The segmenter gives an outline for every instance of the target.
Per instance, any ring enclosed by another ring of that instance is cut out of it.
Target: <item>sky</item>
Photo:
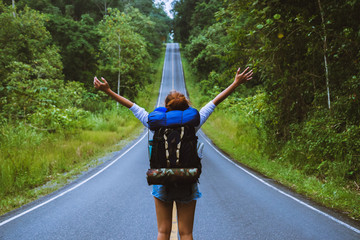
[[[172,17],[173,19],[173,16],[170,12],[170,11],[172,7],[171,6],[171,2],[172,4],[173,0],[155,0],[155,3],[164,2],[165,4],[165,11],[171,19]]]

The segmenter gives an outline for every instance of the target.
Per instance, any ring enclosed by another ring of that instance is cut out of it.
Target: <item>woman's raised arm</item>
[[[216,96],[212,101],[215,105],[217,105],[227,98],[239,85],[244,83],[248,81],[253,78],[252,77],[253,73],[251,69],[250,71],[248,66],[244,71],[240,73],[240,68],[238,69],[233,83],[229,85],[226,89]]]
[[[94,77],[94,86],[95,88],[104,92],[118,102],[124,106],[128,108],[131,108],[134,104],[134,103],[127,99],[117,94],[111,90],[109,85],[107,81],[103,78],[102,79],[101,77],[102,81],[98,80],[97,77]]]

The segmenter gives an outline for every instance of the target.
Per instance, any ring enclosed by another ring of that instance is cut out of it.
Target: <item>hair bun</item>
[[[189,102],[187,98],[182,93],[175,91],[171,91],[168,95],[165,100],[165,105],[168,110],[186,110],[189,106]]]

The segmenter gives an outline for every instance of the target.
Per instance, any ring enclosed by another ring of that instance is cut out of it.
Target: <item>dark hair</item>
[[[183,94],[179,92],[174,90],[175,91],[171,91],[167,96],[165,100],[165,106],[169,111],[174,110],[185,110],[189,107],[190,103],[188,99]]]

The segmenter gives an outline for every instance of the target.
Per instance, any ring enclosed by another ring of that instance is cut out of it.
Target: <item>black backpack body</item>
[[[194,183],[198,182],[198,179],[201,173],[201,160],[198,155],[197,148],[198,137],[196,135],[195,126],[199,125],[200,119],[198,111],[190,107],[188,111],[177,111],[163,112],[155,111],[149,114],[149,125],[151,130],[154,130],[154,135],[152,141],[149,142],[151,148],[150,161],[150,168],[147,174],[148,182],[150,184],[175,185]]]
[[[163,127],[155,131],[152,143],[152,152],[150,158],[150,168],[197,168],[201,170],[201,162],[198,156],[197,151],[197,137],[195,133],[195,128],[186,125],[173,128],[167,128]]]

